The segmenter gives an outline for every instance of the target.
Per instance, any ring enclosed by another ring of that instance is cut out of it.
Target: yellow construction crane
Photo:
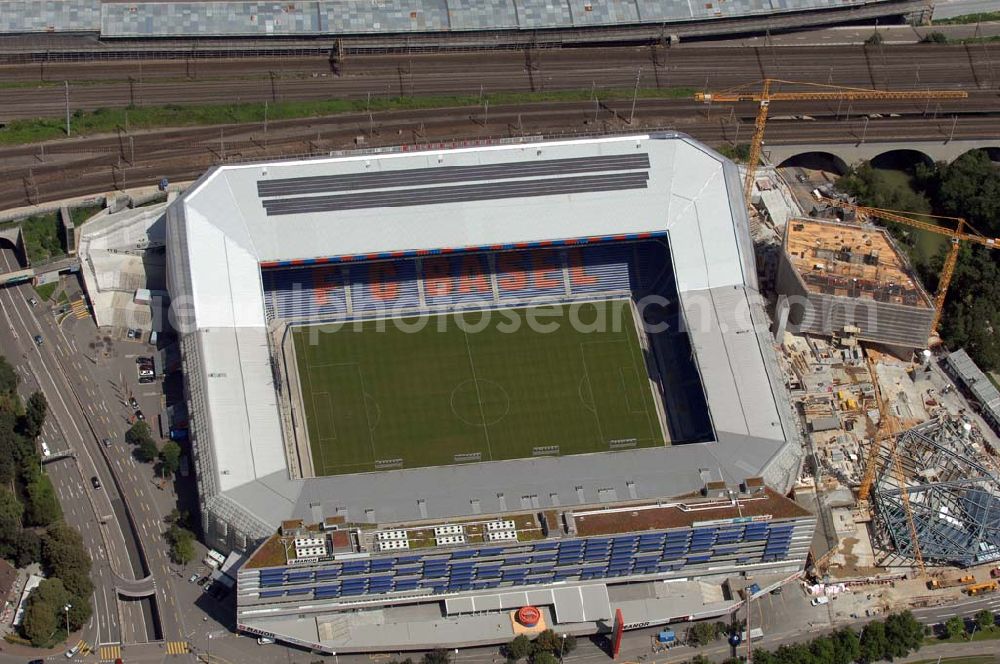
[[[806,101],[907,100],[964,99],[968,97],[967,92],[958,90],[942,91],[925,90],[901,91],[878,90],[788,81],[767,78],[760,81],[761,87],[759,92],[749,91],[747,86],[716,92],[697,92],[694,99],[708,103],[753,101],[759,103],[755,124],[755,130],[750,146],[744,190],[746,205],[751,207],[751,195],[756,171],[761,154],[770,101]],[[802,86],[809,89],[793,92],[771,91],[775,84]]]
[[[912,218],[898,211],[856,205],[820,196],[820,200],[841,208],[853,210],[862,218],[874,218],[897,223],[945,236],[950,238],[951,245],[940,274],[937,291],[934,298],[935,312],[932,324],[932,332],[937,332],[950,282],[954,273],[961,242],[970,242],[994,249],[1000,248],[1000,238],[989,238],[975,229],[963,218],[932,215],[925,216],[942,221],[953,222],[954,228]]]
[[[886,403],[882,395],[874,363],[869,355],[867,360],[879,415],[879,423],[867,456],[865,470],[859,492],[859,501],[867,501],[878,469],[878,462],[884,445],[889,445],[886,471],[891,470],[899,488],[911,540],[915,560],[922,575],[926,573],[909,499],[907,483],[898,458],[897,448],[898,436],[901,429],[899,421]]]

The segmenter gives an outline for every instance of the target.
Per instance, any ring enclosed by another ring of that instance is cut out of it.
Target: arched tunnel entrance
[[[778,168],[794,168],[821,171],[842,175],[847,172],[848,166],[844,160],[830,152],[818,151],[810,151],[794,155],[779,163]]]
[[[929,165],[933,164],[933,159],[922,151],[910,149],[898,149],[884,152],[871,159],[870,162],[872,167],[877,169],[903,171],[911,174],[919,163]]]

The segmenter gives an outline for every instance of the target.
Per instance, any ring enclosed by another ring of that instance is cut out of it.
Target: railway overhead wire
[[[20,118],[63,115],[66,105],[63,80],[69,82],[71,111],[176,104],[218,104],[441,95],[477,95],[501,92],[545,92],[580,90],[632,89],[638,77],[640,88],[668,88],[721,89],[768,77],[849,86],[887,89],[958,88],[995,95],[1000,81],[1000,44],[977,43],[948,45],[928,44],[880,46],[754,47],[664,46],[542,50],[534,49],[510,52],[359,56],[347,59],[335,75],[326,57],[261,59],[140,61],[69,63],[41,63],[0,66],[0,88],[5,102],[0,109],[0,122]]]
[[[693,110],[687,101],[639,99],[631,126],[627,121],[631,101],[543,103],[490,107],[488,118],[481,107],[348,114],[271,123],[266,132],[263,123],[173,129],[58,141],[47,144],[0,148],[0,209],[145,185],[153,185],[163,176],[175,181],[195,178],[213,165],[258,159],[271,159],[363,147],[544,134],[549,136],[618,131],[680,130],[713,145],[748,141],[752,131],[753,104],[745,117],[719,108]],[[972,112],[951,114],[937,107],[887,102],[868,102],[863,115],[857,109],[850,116],[827,105],[803,103],[799,119],[776,119],[769,128],[769,144],[809,144],[861,142],[864,123],[869,125],[867,132],[883,141],[934,140],[995,138],[1000,106],[999,99]]]

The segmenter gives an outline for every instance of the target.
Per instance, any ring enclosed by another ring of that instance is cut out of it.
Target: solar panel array
[[[555,541],[492,543],[444,551],[434,548],[400,555],[376,554],[372,558],[325,562],[307,567],[242,568],[238,582],[241,595],[266,599],[310,597],[319,600],[410,591],[435,594],[530,585],[561,581],[567,582],[660,574],[710,566],[734,567],[781,561],[789,556],[797,524],[805,531],[809,525],[804,520],[768,521],[685,528],[601,537],[572,538]],[[805,537],[798,549],[809,546]]]
[[[615,242],[562,249],[542,249],[444,255],[413,259],[316,266],[308,268],[266,268],[262,273],[268,315],[293,322],[362,318],[374,315],[401,315],[433,310],[480,309],[510,305],[529,300],[536,304],[567,301],[582,295],[602,293],[612,295],[663,287],[672,276],[666,246],[658,240],[640,243]]]
[[[386,207],[398,207],[625,190],[646,188],[650,163],[647,153],[544,160],[535,162],[435,167],[377,172],[262,180],[257,183],[258,195],[268,216],[275,216]]]

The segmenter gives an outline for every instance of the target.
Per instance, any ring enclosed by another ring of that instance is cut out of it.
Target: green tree
[[[548,651],[540,650],[534,653],[531,658],[532,664],[559,664],[559,657]]]
[[[975,614],[975,622],[980,630],[988,630],[995,626],[995,617],[992,611],[986,609],[982,609]]]
[[[76,597],[88,598],[93,591],[93,585],[88,572],[78,568],[63,570],[58,578],[62,579],[67,589]],[[79,602],[81,605],[87,602]]]
[[[449,651],[442,649],[436,649],[425,654],[421,660],[421,664],[450,664],[451,660],[451,654]]]
[[[885,619],[885,630],[887,639],[889,643],[887,654],[893,657],[904,657],[912,651],[919,650],[924,638],[924,627],[908,610],[890,615]]]
[[[155,442],[151,439],[147,439],[142,441],[136,449],[135,454],[136,458],[142,462],[148,463],[156,459],[158,455],[158,449]]]
[[[73,632],[84,626],[90,618],[92,614],[92,608],[87,598],[71,594],[70,599],[71,607],[68,613],[70,628]]]
[[[809,645],[809,649],[816,664],[835,664],[836,650],[833,639],[828,636],[821,636],[814,639]]]
[[[165,532],[165,537],[170,545],[169,553],[172,560],[179,564],[186,564],[195,558],[195,549],[194,544],[195,538],[192,532],[174,524]]]
[[[556,634],[552,629],[546,629],[538,634],[534,640],[533,647],[536,652],[543,651],[557,654],[561,652],[564,655],[573,651],[576,646],[576,639],[571,635],[562,635]]]
[[[0,487],[0,538],[6,534],[19,532],[21,526],[21,520],[23,512],[23,507],[14,495],[6,487]]]
[[[833,639],[835,650],[835,660],[836,664],[851,664],[860,658],[860,641],[856,632],[851,627],[846,627],[833,633]]]
[[[852,168],[835,182],[837,189],[856,197],[860,204],[874,207],[909,211],[915,213],[926,213],[931,211],[930,202],[926,197],[913,191],[907,184],[898,182],[882,171],[871,166],[870,162],[863,162]]]
[[[17,535],[12,558],[13,557],[15,566],[20,568],[36,562],[41,562],[41,538],[32,530],[21,530]]]
[[[22,628],[25,636],[35,647],[46,646],[63,619],[64,606],[72,600],[70,594],[59,579],[45,579],[30,595],[27,602]]]
[[[41,432],[47,412],[48,405],[44,395],[40,392],[36,391],[31,394],[28,400],[22,422],[22,430],[25,436],[33,440],[38,437]]]
[[[922,43],[928,43],[943,44],[948,43],[948,39],[946,35],[939,31],[933,31],[926,34],[921,40]]]
[[[959,616],[953,616],[944,623],[944,630],[947,637],[953,639],[963,635],[965,632],[965,622],[963,618]]]
[[[883,659],[888,649],[888,641],[885,632],[885,624],[877,620],[869,623],[864,627],[860,639],[860,654],[859,661],[871,663]]]
[[[42,539],[42,560],[45,571],[51,576],[57,576],[61,578],[71,575],[75,572],[84,577],[88,577],[91,566],[91,559],[84,546],[81,535],[78,531],[62,522],[57,522],[49,527]]]
[[[179,467],[179,461],[181,453],[181,447],[175,442],[172,440],[165,442],[159,454],[160,460],[160,471],[162,476],[168,476],[176,473]]]
[[[15,370],[7,361],[5,357],[0,356],[0,393],[5,394],[13,394],[19,383],[19,377]]]
[[[698,622],[687,629],[686,641],[696,646],[703,646],[709,644],[717,638],[718,634],[717,626],[715,623],[703,622]]]
[[[992,237],[996,236],[1000,230],[1000,173],[985,150],[975,150],[964,154],[950,164],[940,164],[938,168],[939,176],[936,190],[932,192],[943,214],[963,217],[979,230]]]
[[[503,653],[508,660],[516,661],[528,657],[532,651],[532,646],[531,642],[526,635],[522,634],[516,637],[505,645],[503,649]]]
[[[139,445],[146,440],[152,440],[151,431],[148,424],[144,421],[139,421],[134,424],[126,431],[125,438],[126,442],[133,445]]]
[[[60,519],[62,515],[61,508],[54,488],[48,476],[41,473],[26,489],[27,502],[25,512],[25,519],[28,524],[36,526],[46,526]]]

